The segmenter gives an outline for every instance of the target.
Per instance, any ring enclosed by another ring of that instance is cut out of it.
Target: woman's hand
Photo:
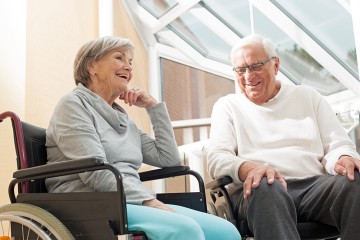
[[[143,90],[137,88],[133,88],[123,93],[119,96],[119,99],[123,100],[124,102],[130,106],[135,105],[135,106],[145,108],[150,107],[156,104],[157,104],[157,102],[155,98],[150,95],[149,95]]]
[[[168,211],[173,212],[175,213],[176,211],[170,208],[163,203],[157,199],[155,197],[155,199],[144,201],[143,202],[143,206],[146,206],[160,209]]]

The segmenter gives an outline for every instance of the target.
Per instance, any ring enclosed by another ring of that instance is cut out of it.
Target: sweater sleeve
[[[213,178],[223,176],[230,176],[236,184],[241,182],[238,175],[238,170],[240,167],[246,160],[241,158],[237,156],[237,140],[230,108],[226,104],[223,99],[219,99],[214,105],[212,114],[211,119],[211,125],[210,138],[208,152],[208,169],[211,177]]]
[[[322,160],[322,163],[324,167],[329,174],[338,175],[334,170],[335,165],[339,158],[343,155],[348,155],[360,160],[360,156],[357,152],[355,147],[345,130],[341,125],[335,114],[328,103],[327,103],[323,97],[319,96],[320,98],[318,106],[317,117],[317,121],[323,145],[324,151],[324,156]]]
[[[174,135],[169,115],[168,114],[165,103],[159,103],[154,106],[147,108],[148,113],[153,127],[154,135],[154,139],[150,137],[145,133],[141,133],[142,151],[144,163],[154,166],[159,167],[165,167],[176,166],[180,165],[180,157]]]

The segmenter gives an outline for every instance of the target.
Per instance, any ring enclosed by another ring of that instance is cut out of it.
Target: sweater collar
[[[121,133],[125,132],[128,124],[128,116],[125,111],[121,106],[114,102],[112,106],[111,106],[101,97],[84,86],[83,84],[79,83],[75,89],[74,88],[74,93],[78,95],[95,109],[108,123],[117,133]]]
[[[284,85],[286,84],[282,84],[279,80],[280,88],[278,92],[273,98],[269,99],[270,100],[266,103],[270,103],[274,101],[275,101],[283,95],[284,90],[285,86]]]

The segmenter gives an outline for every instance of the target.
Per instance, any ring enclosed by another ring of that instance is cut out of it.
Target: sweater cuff
[[[331,156],[327,156],[325,157],[327,161],[326,162],[325,168],[328,173],[332,175],[338,175],[338,173],[336,173],[334,169],[337,162],[341,156],[347,155],[359,160],[360,160],[360,155],[354,150],[355,151],[350,151],[348,150],[347,152],[339,151],[335,153],[331,154]]]
[[[160,109],[164,109],[165,108],[166,110],[166,104],[164,102],[160,102],[152,106],[146,108],[146,110],[150,115],[150,112],[157,111]]]

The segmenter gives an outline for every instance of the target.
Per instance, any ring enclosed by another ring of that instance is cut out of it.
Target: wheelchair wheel
[[[208,213],[216,216],[219,216],[216,208],[214,204],[215,203],[209,202],[207,202],[207,207]]]
[[[0,207],[0,239],[31,239],[54,240],[74,240],[74,238],[68,230],[55,216],[43,209],[33,205],[20,203],[16,203],[14,204],[5,205]]]

